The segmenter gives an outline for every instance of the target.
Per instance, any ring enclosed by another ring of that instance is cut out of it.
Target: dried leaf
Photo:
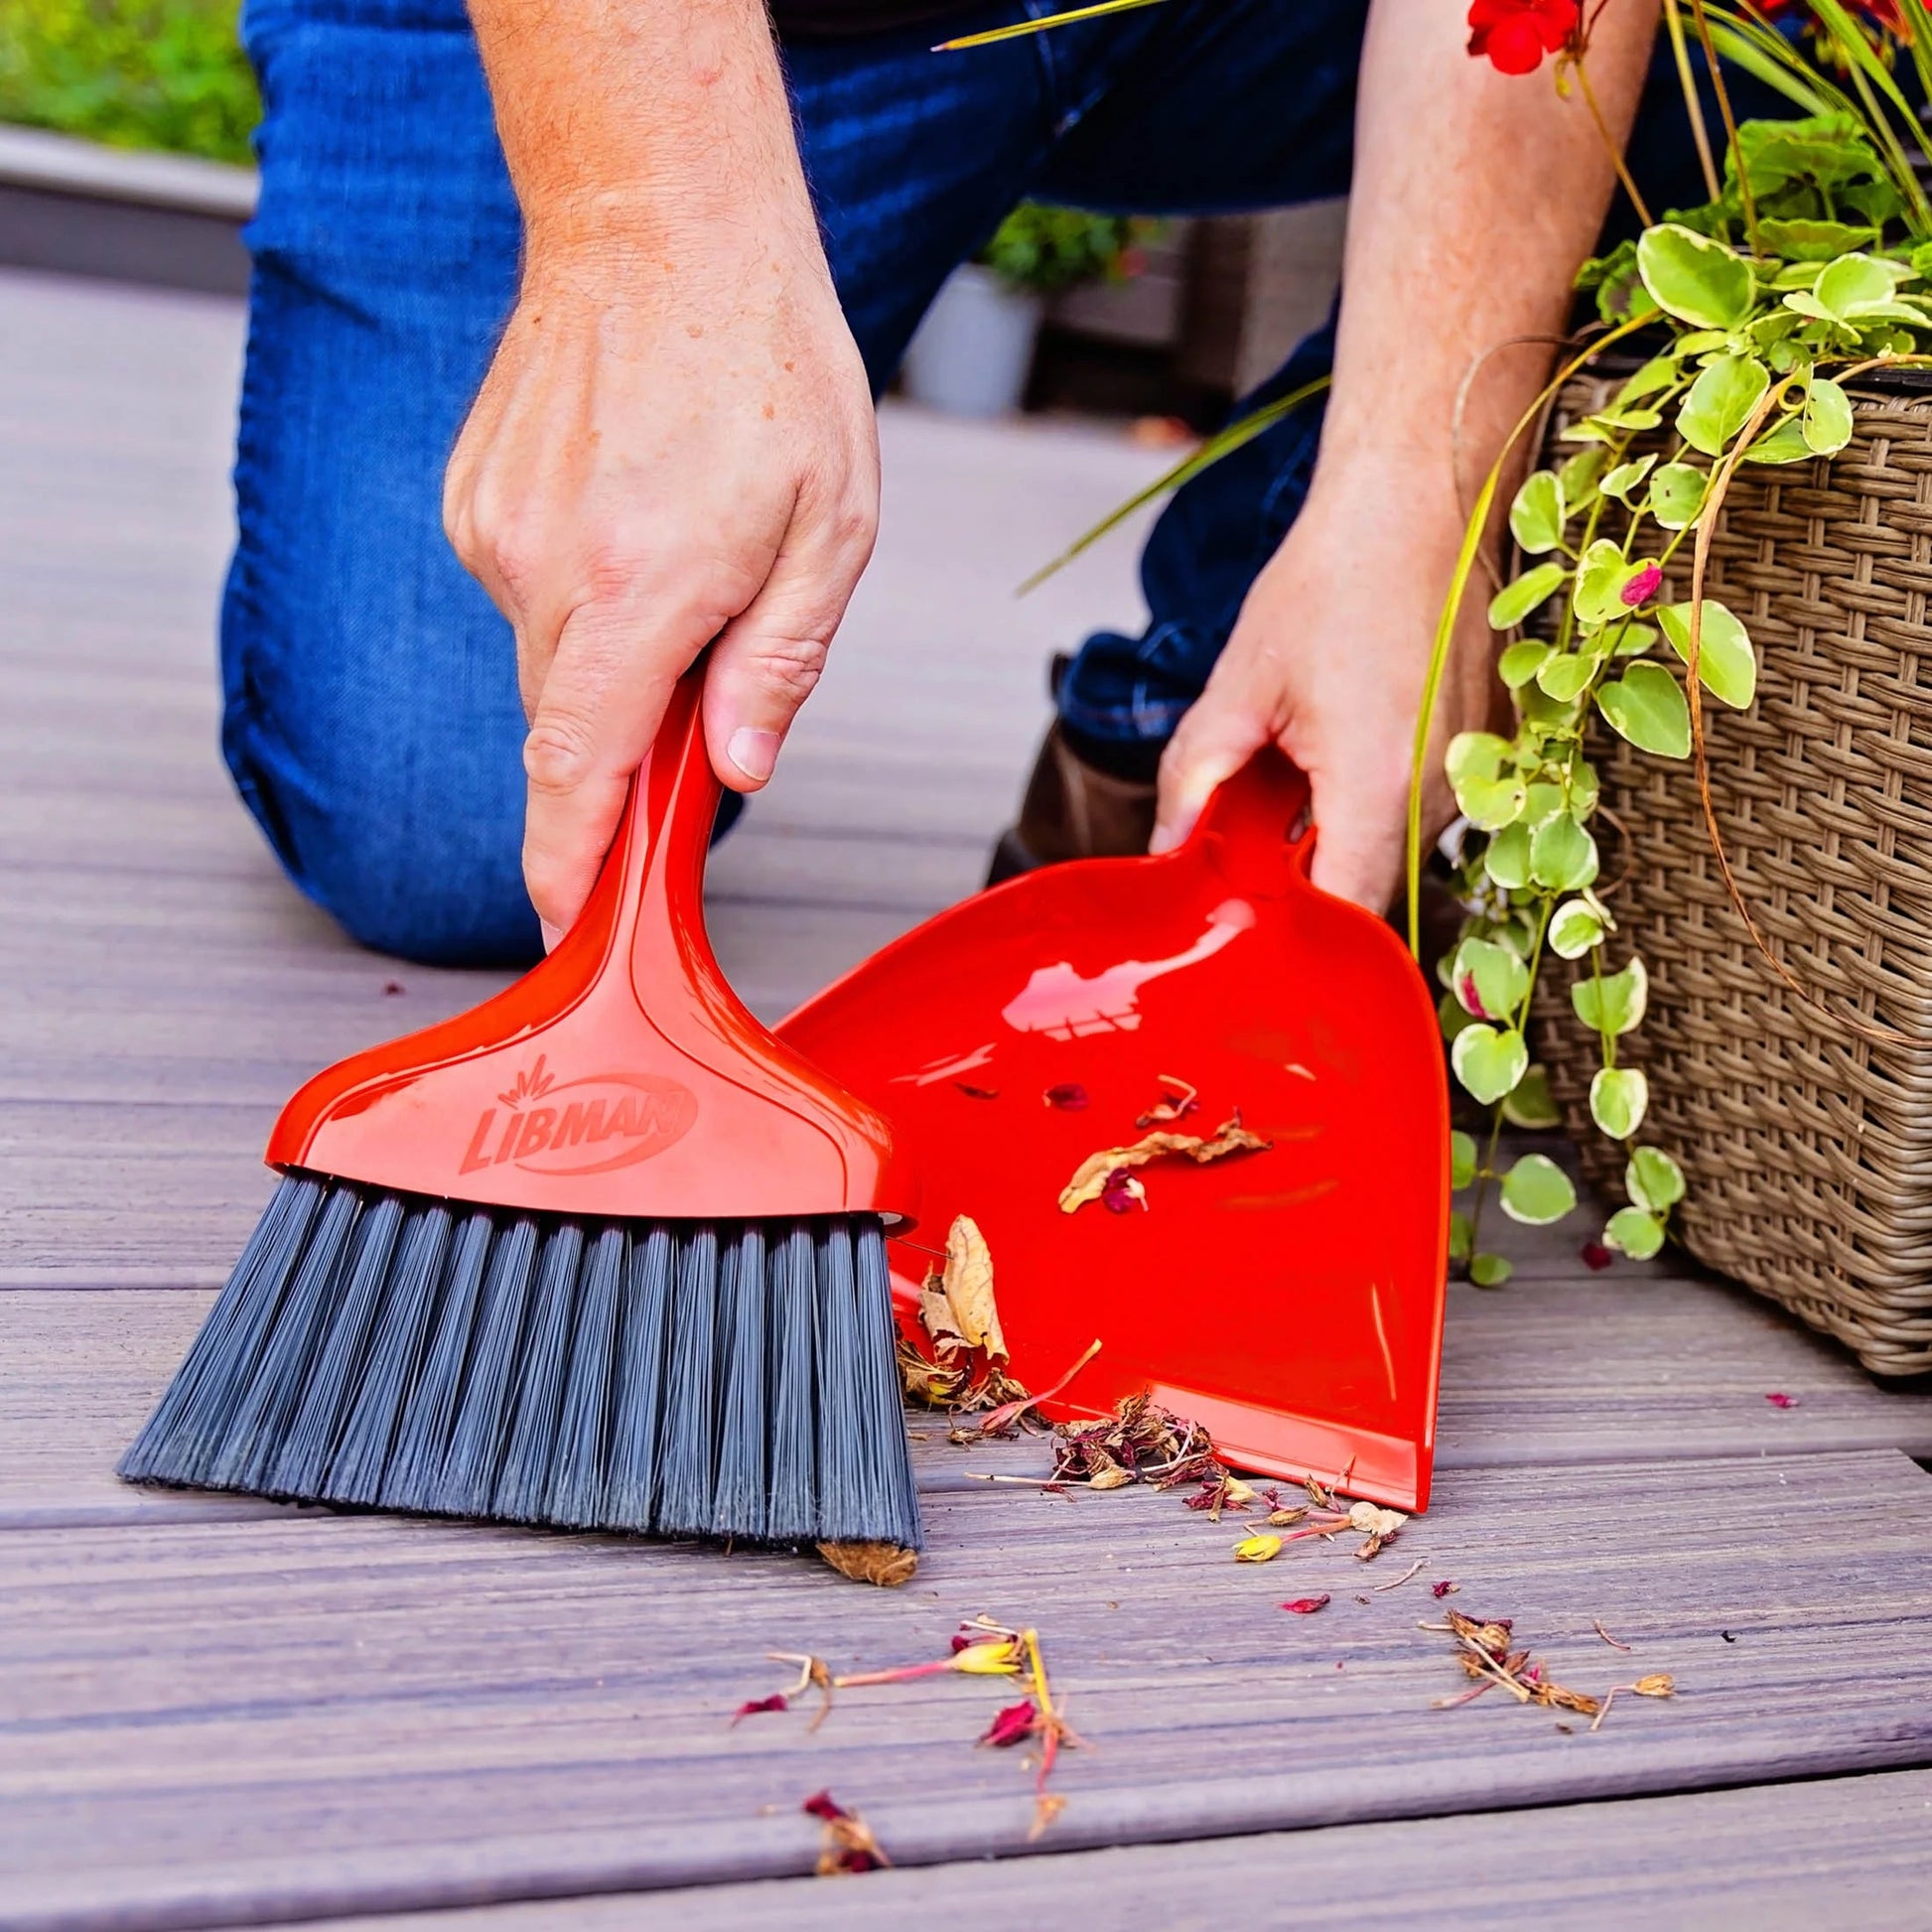
[[[1348,1510],[1348,1522],[1353,1529],[1367,1536],[1388,1540],[1399,1534],[1407,1520],[1406,1515],[1363,1501],[1357,1501]]]
[[[994,1299],[993,1264],[988,1247],[976,1224],[966,1215],[957,1216],[947,1236],[945,1269],[942,1284],[954,1325],[969,1346],[981,1349],[995,1362],[1006,1361],[1008,1354]]]
[[[1088,1487],[1097,1490],[1109,1490],[1130,1484],[1136,1479],[1127,1469],[1118,1464],[1109,1462],[1087,1478]]]
[[[902,1392],[911,1399],[930,1407],[949,1409],[956,1407],[966,1395],[970,1380],[970,1363],[955,1350],[948,1361],[934,1362],[922,1355],[900,1335],[897,1340],[897,1359]]]
[[[815,1870],[819,1876],[863,1872],[891,1865],[891,1862],[860,1815],[837,1804],[825,1790],[803,1800],[801,1811],[822,1821],[823,1839]]]
[[[1280,1528],[1289,1527],[1301,1522],[1310,1514],[1309,1507],[1304,1506],[1275,1508],[1265,1520],[1270,1528]]]
[[[915,1551],[886,1542],[827,1541],[817,1544],[818,1553],[834,1569],[852,1580],[887,1587],[897,1587],[908,1582],[916,1572],[918,1558]]]
[[[1134,1125],[1142,1130],[1182,1119],[1197,1108],[1197,1089],[1189,1083],[1167,1074],[1157,1074],[1157,1079],[1165,1092],[1161,1101],[1137,1118]]]
[[[956,1080],[952,1083],[958,1091],[970,1098],[989,1101],[999,1099],[999,1090],[974,1085],[962,1080]]]
[[[1319,1594],[1293,1599],[1282,1602],[1279,1607],[1284,1610],[1300,1615],[1312,1614],[1322,1609],[1332,1600],[1328,1593]]]
[[[1061,1210],[1070,1214],[1086,1202],[1101,1198],[1110,1178],[1121,1170],[1137,1169],[1165,1156],[1178,1156],[1202,1166],[1238,1153],[1267,1151],[1273,1144],[1243,1128],[1237,1114],[1221,1126],[1211,1138],[1164,1132],[1153,1132],[1131,1146],[1107,1149],[1086,1158],[1058,1197]]]
[[[783,1693],[776,1693],[764,1698],[746,1702],[739,1707],[731,1722],[733,1727],[746,1717],[768,1713],[782,1713],[788,1709],[788,1697]]]
[[[1283,1546],[1283,1538],[1267,1534],[1255,1534],[1244,1539],[1234,1547],[1233,1556],[1238,1563],[1263,1563],[1273,1560],[1280,1552]]]
[[[1675,1696],[1676,1688],[1673,1675],[1666,1673],[1656,1673],[1641,1678],[1626,1688],[1635,1694],[1646,1698],[1667,1699]]]
[[[1083,1111],[1090,1103],[1087,1089],[1082,1084],[1069,1082],[1056,1084],[1045,1089],[1042,1098],[1045,1105],[1058,1110],[1069,1111]]]
[[[1034,1734],[1038,1714],[1034,1702],[1030,1699],[1000,1710],[977,1742],[997,1747],[1008,1747],[1018,1744]]]

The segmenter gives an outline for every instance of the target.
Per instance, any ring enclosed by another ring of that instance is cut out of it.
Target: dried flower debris
[[[1324,1593],[1292,1599],[1282,1602],[1279,1606],[1282,1610],[1301,1615],[1308,1615],[1315,1613],[1326,1607],[1331,1600],[1330,1594]]]
[[[824,1541],[816,1545],[817,1552],[828,1565],[851,1580],[883,1587],[900,1587],[916,1574],[918,1558],[914,1550],[889,1542]]]
[[[1203,1166],[1236,1154],[1268,1151],[1273,1144],[1243,1128],[1238,1111],[1209,1138],[1164,1131],[1151,1132],[1132,1145],[1101,1150],[1083,1161],[1059,1195],[1060,1210],[1070,1214],[1089,1201],[1102,1200],[1115,1176],[1173,1155]]]
[[[825,1789],[802,1801],[801,1811],[822,1821],[823,1837],[815,1872],[821,1876],[860,1873],[892,1865],[890,1861],[860,1814],[839,1805]]]
[[[1198,1089],[1189,1083],[1170,1074],[1157,1074],[1156,1078],[1162,1090],[1162,1098],[1156,1105],[1137,1117],[1135,1126],[1144,1131],[1151,1128],[1175,1122],[1195,1111],[1198,1105]]]
[[[1063,1111],[1080,1111],[1086,1109],[1090,1103],[1088,1091],[1084,1085],[1074,1082],[1052,1084],[1042,1094],[1042,1103],[1051,1108]]]
[[[1520,1703],[1564,1710],[1591,1719],[1591,1731],[1600,1725],[1618,1692],[1665,1700],[1675,1695],[1675,1681],[1668,1673],[1654,1673],[1628,1685],[1617,1686],[1600,1698],[1571,1690],[1551,1680],[1544,1665],[1514,1639],[1512,1618],[1477,1619],[1449,1609],[1445,1623],[1423,1623],[1418,1628],[1450,1634],[1455,1640],[1457,1658],[1466,1675],[1475,1681],[1470,1689],[1451,1697],[1436,1700],[1433,1709],[1459,1708],[1499,1685]]]
[[[1772,1407],[1779,1410],[1789,1410],[1801,1406],[1797,1397],[1783,1392],[1768,1392],[1763,1399]]]
[[[943,1270],[931,1270],[921,1288],[919,1313],[929,1352],[922,1352],[901,1332],[897,1346],[901,1386],[907,1397],[933,1407],[967,1411],[994,1408],[1028,1393],[1006,1373],[1008,1350],[998,1313],[991,1253],[974,1220],[961,1214],[948,1232]]]

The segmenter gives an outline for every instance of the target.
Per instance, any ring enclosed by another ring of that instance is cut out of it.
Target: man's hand
[[[722,781],[744,792],[767,780],[790,719],[811,688],[874,539],[879,488],[876,431],[865,371],[837,304],[807,198],[762,7],[750,0],[478,0],[473,10],[528,236],[520,297],[447,473],[444,519],[455,549],[513,624],[528,732],[524,873],[549,939],[580,912],[676,680],[710,642],[703,710],[708,752]]]
[[[1187,711],[1162,761],[1156,852],[1179,842],[1216,788],[1265,745],[1277,743],[1309,777],[1317,839],[1311,875],[1317,887],[1379,911],[1392,903],[1402,875],[1414,735],[1420,706],[1420,673],[1462,532],[1451,516],[1397,518],[1389,510],[1402,494],[1399,479],[1376,488],[1360,474],[1348,480],[1360,496],[1313,492],[1285,542],[1251,587],[1234,629],[1200,700]],[[1455,811],[1441,771],[1441,756],[1452,734],[1492,723],[1491,639],[1482,613],[1488,585],[1480,578],[1472,587],[1435,711],[1425,822],[1439,830]]]
[[[1548,73],[1509,77],[1465,57],[1456,13],[1437,0],[1372,0],[1359,88],[1355,165],[1333,384],[1310,498],[1279,552],[1256,581],[1203,696],[1185,717],[1162,763],[1155,850],[1183,838],[1211,791],[1262,744],[1275,741],[1311,775],[1316,826],[1315,883],[1381,912],[1391,902],[1403,870],[1410,763],[1424,678],[1469,500],[1548,374],[1551,343],[1566,327],[1573,275],[1596,237],[1614,181],[1613,164],[1582,98],[1559,98]],[[1439,759],[1450,735],[1488,722],[1492,644],[1482,617],[1494,582],[1481,568],[1472,576],[1435,715],[1424,829],[1433,837],[1454,814]],[[1614,138],[1623,140],[1635,110],[1658,13],[1651,0],[1597,14],[1588,69]],[[1528,452],[1518,451],[1499,496],[1506,503]]]

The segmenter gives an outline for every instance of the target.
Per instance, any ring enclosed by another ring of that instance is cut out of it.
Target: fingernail
[[[726,749],[728,758],[746,776],[759,783],[768,780],[774,766],[780,741],[778,733],[745,727],[733,732]]]
[[[553,951],[564,935],[563,929],[545,920],[540,920],[540,930],[545,953]]]

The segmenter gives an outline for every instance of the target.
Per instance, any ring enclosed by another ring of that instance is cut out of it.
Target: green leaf
[[[1619,545],[1606,538],[1597,538],[1587,548],[1579,566],[1572,596],[1574,613],[1581,622],[1594,625],[1604,623],[1626,612],[1619,593],[1632,570]]]
[[[1454,1262],[1465,1262],[1469,1257],[1472,1245],[1473,1227],[1470,1216],[1464,1211],[1451,1209],[1449,1219],[1449,1258]]]
[[[1720,456],[1745,424],[1769,385],[1770,376],[1761,362],[1740,355],[1723,355],[1715,358],[1700,371],[1677,415],[1677,429],[1694,448],[1709,456]]]
[[[1677,759],[1688,757],[1692,746],[1688,703],[1676,679],[1660,665],[1634,660],[1618,679],[1608,681],[1596,691],[1596,704],[1611,728],[1640,749]]]
[[[1750,311],[1754,286],[1748,263],[1731,249],[1675,222],[1648,228],[1637,241],[1637,267],[1644,287],[1660,309],[1696,327],[1727,330],[1736,327]]]
[[[1493,734],[1478,732],[1457,733],[1451,740],[1445,755],[1445,772],[1452,786],[1471,776],[1493,778],[1497,776],[1504,759],[1510,756],[1513,749],[1509,741]]]
[[[1450,1184],[1452,1189],[1458,1190],[1471,1184],[1475,1176],[1478,1155],[1475,1141],[1468,1133],[1455,1129],[1450,1135]]]
[[[1460,1084],[1480,1103],[1486,1105],[1501,1099],[1519,1082],[1528,1064],[1527,1047],[1520,1033],[1477,1023],[1458,1033],[1451,1046],[1451,1065]]]
[[[1756,667],[1753,647],[1745,627],[1723,603],[1708,599],[1702,605],[1699,674],[1701,683],[1725,705],[1741,710],[1752,704]],[[1667,638],[1683,660],[1689,664],[1691,607],[1689,603],[1657,608],[1655,615]]]
[[[1587,510],[1599,496],[1597,484],[1607,463],[1608,451],[1592,446],[1576,453],[1560,466],[1558,474],[1568,513],[1575,515]]]
[[[1599,486],[1600,493],[1628,503],[1631,491],[1643,481],[1658,460],[1652,453],[1634,461],[1620,464],[1603,479]]]
[[[1598,873],[1598,853],[1592,836],[1574,818],[1564,815],[1536,828],[1531,836],[1531,877],[1535,884],[1555,892],[1580,890],[1593,883]]]
[[[1539,1063],[1532,1063],[1514,1090],[1501,1103],[1502,1116],[1510,1125],[1526,1131],[1549,1130],[1561,1125],[1562,1117],[1551,1090],[1546,1068]]]
[[[1494,630],[1507,630],[1513,628],[1542,604],[1564,583],[1568,574],[1563,565],[1553,562],[1536,566],[1497,593],[1488,607],[1488,622]]]
[[[1792,414],[1786,416],[1772,428],[1757,435],[1745,453],[1745,461],[1765,465],[1787,464],[1811,460],[1814,454],[1805,436],[1801,415]]]
[[[1617,633],[1618,640],[1613,655],[1618,659],[1642,655],[1656,641],[1659,633],[1654,625],[1638,622],[1632,622],[1622,627]]]
[[[1671,530],[1685,529],[1694,523],[1704,504],[1709,483],[1708,473],[1682,462],[1663,465],[1651,478],[1646,506],[1649,513],[1661,527]]]
[[[1616,973],[1578,979],[1571,989],[1572,1006],[1583,1026],[1601,1035],[1622,1035],[1641,1024],[1647,1007],[1647,974],[1641,958],[1634,955],[1626,966]]]
[[[1821,376],[1813,376],[1802,415],[1802,430],[1804,441],[1812,453],[1822,456],[1834,455],[1846,447],[1853,434],[1853,414],[1850,399],[1840,383]]]
[[[1474,1022],[1461,1006],[1451,991],[1441,996],[1438,1005],[1439,1022],[1445,1040],[1451,1042],[1458,1034]]]
[[[1602,1068],[1593,1076],[1589,1092],[1589,1105],[1592,1119],[1600,1130],[1612,1139],[1625,1140],[1641,1125],[1648,1103],[1647,1079],[1642,1070],[1633,1068]]]
[[[1597,670],[1599,659],[1593,655],[1576,651],[1560,652],[1552,651],[1536,673],[1536,684],[1550,698],[1566,703],[1575,699],[1587,687]]]
[[[1530,833],[1526,825],[1515,823],[1492,835],[1484,855],[1484,868],[1491,882],[1507,891],[1517,890],[1529,885]]]
[[[1506,775],[1495,778],[1467,777],[1452,787],[1458,808],[1479,830],[1497,831],[1521,817],[1525,802],[1525,789],[1520,780]]]
[[[1623,385],[1616,395],[1615,406],[1621,408],[1669,387],[1678,380],[1681,372],[1678,356],[1681,351],[1681,345],[1677,352],[1658,355],[1641,366]]]
[[[1457,949],[1452,968],[1452,985],[1459,1002],[1480,1020],[1507,1021],[1521,1005],[1529,989],[1528,969],[1514,953],[1490,940],[1465,939]]]
[[[1567,959],[1580,958],[1601,943],[1605,929],[1603,918],[1592,902],[1584,897],[1565,900],[1552,915],[1548,936],[1551,947],[1561,957]]]
[[[1603,1237],[1605,1245],[1638,1261],[1653,1258],[1662,1248],[1665,1236],[1664,1223],[1655,1216],[1638,1207],[1631,1206],[1620,1209],[1611,1216],[1605,1226]]]
[[[1501,1288],[1513,1275],[1513,1264],[1505,1258],[1490,1252],[1474,1255],[1469,1264],[1470,1281],[1478,1288],[1487,1289]]]
[[[1537,674],[1544,661],[1551,656],[1551,645],[1540,640],[1526,639],[1511,644],[1504,649],[1498,658],[1498,674],[1507,688],[1514,690],[1531,681]]]
[[[1772,254],[1792,262],[1824,262],[1849,251],[1863,248],[1878,240],[1876,231],[1870,227],[1855,227],[1839,221],[1811,218],[1783,219],[1760,217],[1758,230],[1761,241]]]
[[[1852,253],[1833,261],[1821,274],[1811,293],[1820,307],[1833,318],[1846,323],[1889,308],[1898,283],[1910,272],[1901,264],[1885,261],[1861,253]]]
[[[1669,1155],[1654,1147],[1639,1147],[1633,1151],[1625,1173],[1626,1191],[1637,1205],[1658,1212],[1664,1211],[1684,1197],[1687,1183],[1681,1168]]]
[[[1534,1153],[1521,1156],[1503,1179],[1500,1195],[1503,1211],[1519,1223],[1535,1226],[1549,1225],[1565,1217],[1578,1203],[1574,1185],[1566,1173],[1545,1155]]]
[[[1561,544],[1565,520],[1565,507],[1561,483],[1555,472],[1541,471],[1530,476],[1516,493],[1509,514],[1509,525],[1515,541],[1526,554],[1539,555],[1554,550]]]

